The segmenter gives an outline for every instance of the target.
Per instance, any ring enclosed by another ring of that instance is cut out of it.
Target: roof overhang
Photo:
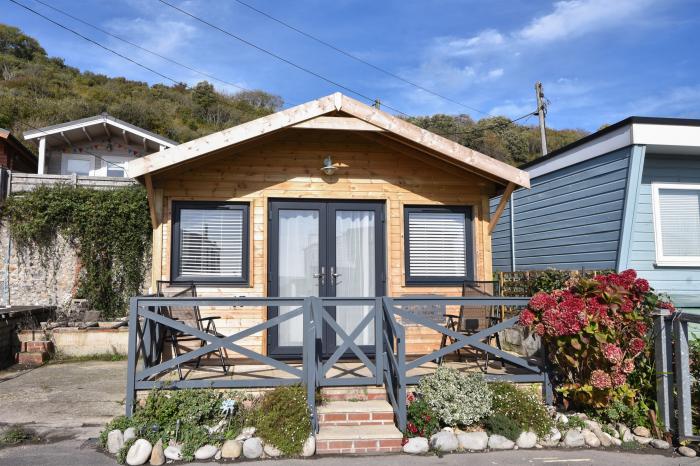
[[[60,145],[74,144],[80,141],[99,139],[106,137],[119,137],[127,144],[142,145],[147,152],[155,152],[165,148],[171,148],[176,146],[177,142],[171,140],[113,117],[107,114],[103,114],[95,116],[24,132],[24,140],[46,138],[48,147]]]
[[[645,117],[630,117],[623,120],[542,157],[520,166],[521,169],[525,169],[534,178],[583,161],[617,150],[633,145],[642,145],[646,146],[647,153],[655,153],[700,155],[700,119],[659,118]]]
[[[149,174],[153,174],[238,145],[256,140],[283,130],[323,129],[375,133],[423,153],[426,157],[433,156],[469,171],[478,173],[504,186],[512,183],[521,187],[530,187],[529,177],[526,172],[418,127],[406,121],[338,93],[331,95],[294,107],[182,144],[165,152],[154,153],[131,162],[129,168],[130,174],[136,178]]]

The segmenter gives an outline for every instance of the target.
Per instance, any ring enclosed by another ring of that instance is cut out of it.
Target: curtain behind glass
[[[375,216],[373,211],[336,211],[336,272],[340,274],[336,281],[336,297],[376,297],[375,282]],[[336,311],[336,321],[348,334],[354,330],[366,314],[372,310],[372,306],[337,306]],[[374,341],[374,325],[372,321],[354,341],[359,345],[372,345]],[[336,341],[338,345],[342,343],[342,339],[337,336]]]
[[[279,296],[288,297],[296,297],[319,296],[318,279],[313,276],[319,271],[319,212],[312,210],[280,210],[279,215]],[[279,346],[301,346],[303,342],[303,316],[300,315],[279,325]],[[280,315],[297,307],[280,306],[279,311]]]

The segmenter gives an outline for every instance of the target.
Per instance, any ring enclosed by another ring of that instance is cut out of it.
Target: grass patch
[[[95,361],[112,362],[127,360],[127,355],[124,355],[112,353],[100,353],[77,356],[71,356],[58,352],[46,364],[56,364],[71,363]]]
[[[13,425],[8,427],[0,433],[0,447],[5,447],[18,445],[25,442],[38,440],[38,438],[33,431],[21,426]]]

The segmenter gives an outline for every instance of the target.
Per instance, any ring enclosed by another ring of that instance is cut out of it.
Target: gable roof
[[[651,117],[631,116],[622,120],[549,153],[519,166],[520,169],[527,170],[532,178],[538,176],[635,144],[646,145],[650,150],[669,151],[675,151],[692,150],[695,154],[700,148],[700,119]]]
[[[523,187],[529,187],[529,176],[526,172],[416,126],[406,121],[339,93],[328,96],[187,142],[167,151],[154,153],[130,162],[129,169],[131,176],[137,178],[160,171],[239,144],[257,139],[284,129],[296,127],[337,128],[359,131],[377,131],[384,136],[423,152],[427,156],[436,157],[469,171],[475,172],[504,185],[511,183]],[[330,118],[325,115],[340,115]],[[338,125],[333,124],[337,118]]]
[[[161,145],[167,148],[175,147],[179,143],[114,117],[106,113],[68,122],[31,130],[24,132],[24,139],[29,140],[54,136],[54,139],[64,141],[67,134],[74,134],[82,138],[87,137],[98,136],[95,134],[90,135],[87,128],[94,127],[103,134],[106,126],[112,127],[122,131],[122,134],[129,134],[135,137],[134,143],[141,143],[144,141],[149,141],[155,150],[159,150]]]

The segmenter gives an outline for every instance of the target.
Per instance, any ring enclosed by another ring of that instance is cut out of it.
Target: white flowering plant
[[[491,412],[492,394],[488,384],[481,373],[462,373],[456,370],[441,365],[434,373],[423,377],[420,382],[417,390],[419,394],[426,402],[443,425],[452,426],[468,426],[488,416]]]

